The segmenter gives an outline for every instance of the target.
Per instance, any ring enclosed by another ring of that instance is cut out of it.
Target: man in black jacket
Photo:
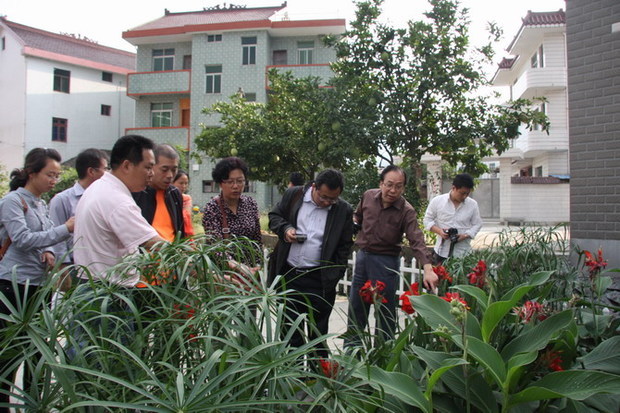
[[[269,228],[278,235],[279,241],[270,263],[270,275],[282,275],[283,285],[286,289],[297,292],[287,297],[287,315],[295,319],[298,314],[310,314],[312,322],[308,327],[308,336],[310,340],[328,333],[328,322],[335,300],[338,281],[344,276],[352,243],[353,224],[351,206],[339,197],[343,190],[344,180],[342,173],[333,169],[326,169],[318,174],[315,181],[303,187],[297,186],[288,189],[279,203],[269,214]],[[301,331],[296,331],[291,340],[291,345],[300,346],[304,341]],[[322,357],[327,357],[327,347],[323,342],[316,351]]]
[[[173,241],[178,233],[184,238],[183,204],[181,192],[171,184],[178,170],[179,155],[170,145],[157,145],[154,150],[156,163],[154,167],[154,175],[148,187],[143,191],[132,194],[144,217],[156,230],[161,237],[168,241]]]

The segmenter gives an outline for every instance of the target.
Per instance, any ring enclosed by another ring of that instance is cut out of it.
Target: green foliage
[[[62,169],[60,180],[56,184],[52,190],[43,194],[41,198],[48,202],[52,199],[54,195],[67,189],[73,186],[78,179],[77,172],[75,168],[65,166]]]
[[[4,196],[9,190],[9,175],[4,166],[4,165],[0,164],[0,197]]]

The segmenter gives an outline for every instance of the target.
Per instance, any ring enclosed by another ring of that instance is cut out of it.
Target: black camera
[[[458,242],[458,229],[454,228],[450,228],[444,231],[448,235],[451,242],[454,243]]]
[[[357,223],[358,222],[353,222],[353,235],[357,235],[357,234],[361,229],[362,228],[361,224]]]
[[[296,236],[296,240],[298,243],[302,243],[306,241],[307,240],[307,236],[305,233],[297,232],[295,238]]]

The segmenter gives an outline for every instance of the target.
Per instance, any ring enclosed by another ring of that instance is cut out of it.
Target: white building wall
[[[510,203],[505,211],[502,203],[500,214],[503,221],[519,220],[531,223],[547,223],[551,224],[569,221],[569,184],[511,184],[511,194]]]
[[[58,149],[64,161],[75,156],[84,149],[91,147],[102,149],[111,149],[114,142],[123,134],[125,129],[133,126],[134,102],[126,96],[126,76],[114,73],[112,82],[101,81],[103,71],[35,58],[29,58],[27,65],[28,85],[27,83],[26,151],[36,147],[50,147]],[[53,75],[56,68],[70,71],[70,93],[53,92]],[[68,120],[67,142],[52,142],[52,117],[64,118]],[[111,106],[111,116],[101,115],[101,104]]]
[[[0,24],[0,36],[5,38],[5,49],[0,51],[0,162],[7,172],[19,167],[23,166],[24,155],[25,119],[26,97],[25,93],[26,83],[26,63],[21,51],[22,46],[17,37],[3,25]]]

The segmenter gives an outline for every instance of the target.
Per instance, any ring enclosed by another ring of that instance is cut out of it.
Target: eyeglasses
[[[404,189],[404,184],[398,183],[399,184],[395,184],[392,182],[382,182],[381,184],[385,186],[388,190],[392,190],[393,189],[397,191],[400,191]]]
[[[60,173],[56,173],[50,172],[46,174],[47,178],[51,180],[60,181],[61,179],[61,175]]]
[[[228,180],[223,180],[222,183],[228,185],[233,186],[237,185],[238,186],[244,186],[246,181],[245,179],[226,179]]]
[[[317,193],[319,200],[323,202],[328,203],[331,205],[333,205],[337,203],[339,198],[335,198],[327,197]]]

